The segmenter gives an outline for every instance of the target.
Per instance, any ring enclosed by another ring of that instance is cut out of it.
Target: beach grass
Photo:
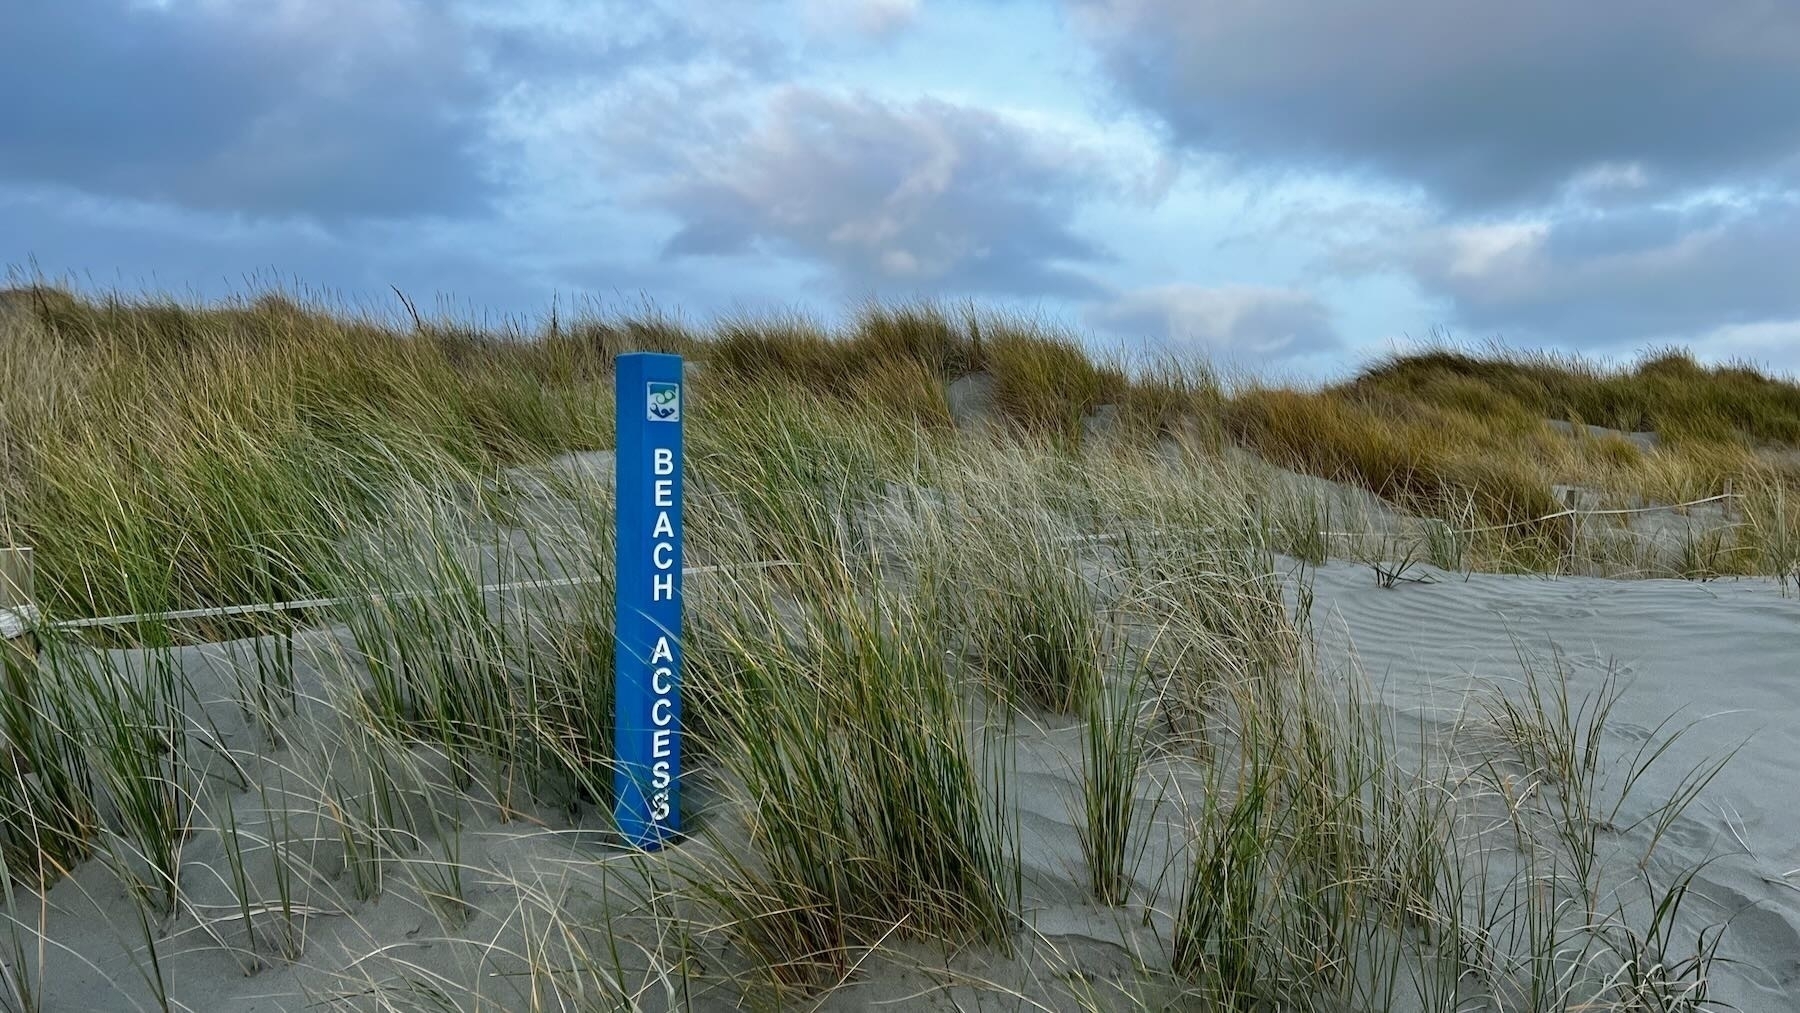
[[[296,1003],[370,1002],[374,1008],[583,1009],[813,1002],[920,961],[1017,1006],[1202,1003],[1237,1009],[1703,1009],[1719,937],[1683,913],[1699,867],[1657,845],[1719,768],[1697,767],[1651,807],[1639,860],[1620,868],[1596,842],[1671,735],[1661,728],[1622,768],[1600,751],[1616,686],[1584,700],[1541,672],[1471,713],[1493,748],[1401,749],[1409,739],[1358,673],[1326,670],[1314,655],[1309,570],[1337,557],[1532,571],[1620,563],[1597,533],[1567,524],[1555,486],[1581,475],[1610,504],[1741,491],[1727,536],[1701,534],[1672,562],[1632,556],[1629,567],[1697,577],[1789,573],[1800,560],[1800,492],[1776,451],[1796,442],[1789,385],[1741,366],[1713,369],[1667,354],[1619,371],[1574,361],[1443,352],[1378,364],[1348,383],[1313,391],[1226,387],[1204,366],[1101,357],[1053,326],[954,306],[864,307],[837,329],[798,319],[726,320],[705,333],[660,316],[566,320],[511,330],[328,313],[279,295],[205,307],[32,289],[0,329],[0,531],[38,549],[38,592],[51,619],[329,596],[329,605],[209,625],[147,618],[100,635],[46,624],[31,651],[2,647],[0,842],[6,875],[6,1002],[44,1010],[70,966],[32,906],[83,901],[125,916],[121,960],[100,970],[121,1004],[177,1009],[170,964],[212,947]],[[718,568],[690,580],[685,637],[689,838],[663,853],[632,852],[611,831],[610,475],[567,456],[610,446],[610,356],[628,348],[681,351],[701,366],[690,381],[689,560]],[[1043,963],[1042,908],[1114,920],[1130,963],[1101,990],[1080,956]],[[991,378],[991,419],[972,425],[952,411],[948,386],[975,373]],[[1556,434],[1544,418],[1661,431],[1662,445]],[[1031,801],[1048,769],[1060,776],[1049,818]],[[566,577],[580,584],[496,594],[490,586]]]

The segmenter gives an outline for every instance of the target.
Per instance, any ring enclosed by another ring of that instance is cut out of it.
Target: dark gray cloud
[[[1795,284],[1795,265],[1800,262],[1800,197],[1789,195],[1745,203],[1710,203],[1687,207],[1638,207],[1572,212],[1534,222],[1446,226],[1404,240],[1395,260],[1432,292],[1451,300],[1464,324],[1486,331],[1519,332],[1580,347],[1620,346],[1651,339],[1689,339],[1720,327],[1800,318],[1800,285]]]
[[[1086,295],[1099,291],[1075,266],[1104,259],[1104,250],[1076,232],[1071,219],[1084,199],[1111,185],[1105,167],[1077,144],[989,111],[928,99],[902,104],[786,86],[750,115],[701,116],[706,130],[675,137],[614,122],[612,132],[642,147],[637,154],[668,172],[648,190],[653,200],[681,222],[665,251],[673,257],[741,254],[761,249],[826,265],[844,290],[857,294],[960,293]]]
[[[1174,284],[1126,291],[1093,306],[1086,314],[1087,323],[1099,330],[1129,339],[1144,339],[1171,348],[1196,347],[1217,356],[1266,360],[1300,358],[1338,350],[1342,344],[1325,307],[1311,294],[1283,288],[1233,285],[1212,287],[1192,284]]]
[[[0,161],[0,180],[65,185],[100,194],[260,215],[303,214],[323,219],[466,211],[480,204],[488,188],[479,151],[487,103],[495,86],[473,36],[448,5],[416,0],[323,0],[314,3],[180,2],[158,8],[112,0],[11,3],[0,17],[0,92],[9,96]]]
[[[9,142],[0,152],[0,172],[13,179],[67,184],[94,192],[163,201],[194,208],[319,215],[392,214],[463,209],[482,191],[471,155],[479,133],[479,86],[456,26],[429,8],[401,4],[327,5],[303,13],[299,9],[179,6],[161,10],[90,0],[29,6],[15,14],[6,59],[0,62],[0,89],[32,97],[13,106]]]
[[[1351,272],[1398,270],[1450,309],[1456,327],[1581,348],[1615,350],[1650,341],[1699,341],[1720,333],[1779,334],[1800,312],[1792,265],[1800,256],[1800,5],[1769,0],[1519,0],[1515,2],[1372,0],[1349,4],[1291,0],[1070,0],[1084,36],[1096,44],[1106,76],[1129,103],[1148,112],[1178,149],[1223,155],[1243,171],[1321,171],[1415,192],[1363,222],[1289,216],[1281,225],[1286,238],[1312,232]]]
[[[297,215],[338,223],[354,219],[480,215],[514,194],[526,152],[511,144],[518,127],[502,121],[521,97],[602,89],[631,70],[650,66],[673,76],[695,62],[728,66],[745,79],[762,80],[794,72],[794,44],[770,29],[777,9],[765,0],[718,12],[699,12],[668,0],[171,0],[155,5],[135,0],[37,0],[0,7],[0,90],[11,97],[0,142],[0,184],[64,186],[100,195],[263,217]]]
[[[1129,100],[1153,113],[1181,145],[1239,156],[1248,166],[1347,169],[1420,185],[1449,207],[1489,207],[1546,199],[1577,181],[1590,188],[1671,190],[1792,171],[1800,133],[1800,4],[1770,0],[1365,0],[1355,3],[1279,0],[1071,0],[1083,31],[1098,44],[1108,75]]]

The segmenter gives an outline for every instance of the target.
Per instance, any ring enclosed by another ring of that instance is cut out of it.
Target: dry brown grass
[[[159,299],[83,298],[51,287],[9,290],[0,323],[0,529],[9,540],[38,546],[46,602],[75,615],[301,596],[318,584],[303,564],[309,545],[341,536],[341,520],[376,514],[394,478],[456,471],[477,474],[562,451],[610,445],[610,359],[625,349],[676,351],[707,363],[701,386],[747,403],[791,404],[774,390],[795,389],[941,437],[953,428],[946,386],[972,371],[989,374],[1001,428],[1073,448],[1094,428],[1122,446],[1144,447],[1171,435],[1201,451],[1229,437],[1286,467],[1362,486],[1414,513],[1489,524],[1525,522],[1559,510],[1552,485],[1582,485],[1611,503],[1680,502],[1718,494],[1729,480],[1746,496],[1749,570],[1783,569],[1800,524],[1800,466],[1768,449],[1800,440],[1800,387],[1741,366],[1707,368],[1669,352],[1622,370],[1568,358],[1437,351],[1376,364],[1348,383],[1319,391],[1251,387],[1229,395],[1204,366],[1165,360],[1131,364],[1093,353],[1074,336],[1029,319],[941,305],[864,306],[836,330],[799,317],[728,319],[699,331],[665,315],[551,320],[541,329],[486,330],[408,313],[390,321],[329,311],[277,293],[204,306]],[[1621,438],[1564,438],[1542,424],[1546,417],[1661,431],[1664,445],[1648,452]],[[1565,529],[1522,524],[1517,536],[1554,554]]]

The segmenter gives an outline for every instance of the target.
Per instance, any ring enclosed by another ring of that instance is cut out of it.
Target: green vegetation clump
[[[881,404],[924,421],[948,423],[950,416],[941,391],[945,384],[976,372],[991,375],[996,406],[1007,419],[1022,428],[1072,439],[1080,435],[1082,419],[1104,405],[1118,405],[1131,423],[1152,434],[1171,431],[1183,418],[1197,417],[1219,401],[1211,376],[1167,367],[1140,381],[1121,366],[1097,361],[1075,338],[1025,319],[983,313],[970,307],[958,312],[930,304],[864,307],[841,334],[831,334],[805,320],[727,321],[702,354],[731,376],[751,380],[796,383],[812,391]]]
[[[1800,384],[1769,376],[1748,362],[1704,367],[1682,348],[1649,352],[1632,367],[1614,370],[1574,356],[1552,353],[1520,353],[1497,350],[1479,356],[1460,351],[1438,350],[1396,356],[1366,369],[1341,390],[1364,400],[1431,405],[1469,413],[1546,418],[1635,432],[1657,432],[1665,441],[1800,447]]]
[[[1748,542],[1800,522],[1789,503],[1800,486],[1800,384],[1766,375],[1747,365],[1702,367],[1683,351],[1658,352],[1623,370],[1553,353],[1469,352],[1441,349],[1393,357],[1366,368],[1347,382],[1311,391],[1249,387],[1225,404],[1224,425],[1236,440],[1284,466],[1361,486],[1407,509],[1465,528],[1504,526],[1517,543],[1492,553],[1506,565],[1542,568],[1577,551],[1566,521],[1539,522],[1566,509],[1552,492],[1556,485],[1594,490],[1606,507],[1629,509],[1709,499],[1732,487],[1755,515],[1732,565],[1749,572],[1789,572],[1795,562],[1783,548],[1765,552]],[[1555,431],[1546,420],[1573,423],[1572,437]],[[1619,433],[1590,435],[1587,426],[1617,429]]]
[[[203,307],[156,299],[88,298],[46,286],[7,291],[0,331],[0,531],[38,549],[40,597],[58,615],[100,615],[300,597],[319,592],[327,575],[308,567],[317,547],[380,518],[396,482],[455,473],[477,482],[509,466],[610,445],[610,358],[626,349],[677,351],[705,364],[702,395],[735,406],[746,440],[787,442],[795,469],[848,458],[783,437],[783,420],[803,411],[871,411],[923,439],[948,439],[956,426],[948,388],[971,373],[989,376],[993,413],[1012,429],[1075,446],[1099,431],[1121,446],[1170,441],[1207,453],[1228,438],[1285,467],[1363,487],[1405,509],[1463,527],[1507,525],[1509,543],[1487,554],[1505,566],[1544,566],[1575,551],[1564,524],[1536,522],[1561,510],[1555,485],[1590,486],[1619,506],[1709,498],[1733,481],[1753,517],[1728,567],[1782,571],[1800,501],[1800,468],[1769,448],[1800,446],[1800,387],[1743,365],[1703,367],[1681,352],[1659,352],[1624,370],[1569,357],[1437,350],[1389,359],[1324,390],[1223,388],[1205,367],[1162,360],[1136,366],[1091,356],[1075,338],[1028,320],[939,305],[864,306],[836,331],[798,318],[730,319],[701,332],[659,313],[485,329],[421,317],[409,302],[401,322],[324,311],[278,293]],[[1649,453],[1622,437],[1566,438],[1545,428],[1546,418],[1658,433],[1662,445]],[[756,521],[781,513],[785,476],[774,473],[745,505]],[[798,530],[787,524],[759,524],[768,533]],[[814,531],[813,545],[838,537]]]
[[[1472,499],[1481,518],[1496,522],[1528,521],[1559,510],[1542,473],[1527,456],[1475,416],[1451,411],[1421,409],[1397,416],[1333,392],[1309,393],[1281,390],[1251,390],[1234,400],[1227,410],[1227,428],[1244,443],[1280,463],[1315,475],[1360,484],[1378,495],[1418,511],[1438,516]]]
[[[407,302],[408,324],[323,311],[278,294],[205,307],[154,299],[84,298],[50,287],[10,291],[8,316],[0,324],[0,481],[0,530],[39,550],[42,598],[61,615],[112,614],[299,597],[317,592],[324,575],[305,569],[311,547],[381,515],[387,491],[399,480],[457,472],[471,477],[562,452],[610,445],[610,358],[631,349],[684,352],[713,368],[721,398],[774,386],[863,407],[884,408],[912,424],[943,430],[952,422],[943,385],[971,371],[995,370],[998,403],[1019,424],[1076,436],[1082,414],[1132,389],[1119,369],[1095,367],[1072,340],[1025,323],[926,306],[865,308],[842,335],[796,320],[727,321],[705,336],[663,316],[555,321],[539,334],[426,321]],[[1144,404],[1145,425],[1158,430],[1216,400],[1205,383],[1163,374]]]
[[[583,369],[562,342],[531,343],[439,326],[406,330],[310,310],[278,295],[203,309],[162,301],[84,300],[41,288],[21,302],[33,312],[0,324],[0,390],[0,526],[13,541],[37,547],[45,605],[64,615],[100,615],[300,597],[318,591],[323,575],[306,568],[312,549],[382,515],[389,490],[401,479],[488,472],[502,462],[559,450],[610,444],[609,388],[598,360]]]
[[[0,326],[0,531],[39,548],[39,585],[52,617],[332,595],[336,602],[202,625],[143,618],[105,640],[52,623],[31,649],[1,644],[0,1005],[26,1010],[81,984],[112,989],[95,1004],[181,1009],[196,960],[288,975],[244,987],[379,1008],[565,1009],[814,1004],[883,973],[915,995],[947,975],[977,1004],[1040,1008],[1429,1009],[1702,1009],[1718,936],[1680,912],[1697,871],[1657,835],[1609,880],[1594,843],[1670,738],[1658,728],[1613,779],[1597,776],[1612,685],[1585,703],[1544,678],[1488,706],[1489,754],[1415,757],[1396,746],[1401,724],[1353,678],[1315,663],[1307,565],[1392,547],[1460,565],[1565,565],[1553,482],[1583,472],[1617,495],[1744,481],[1744,536],[1730,548],[1690,546],[1695,575],[1792,558],[1795,498],[1743,429],[1736,456],[1550,433],[1531,383],[1503,370],[1437,377],[1405,397],[1369,377],[1322,391],[1223,389],[1203,367],[1098,361],[1068,336],[1018,320],[928,306],[866,308],[837,331],[796,320],[727,321],[702,334],[664,318],[554,320],[539,334],[331,315],[276,296],[208,308],[31,291]],[[625,848],[611,825],[610,479],[602,459],[563,454],[609,446],[611,355],[639,346],[690,356],[687,557],[683,703],[684,839],[654,856]],[[106,964],[57,935],[94,897],[125,914]],[[977,372],[989,380],[991,419],[964,426],[949,410],[948,387]],[[1672,823],[1717,768],[1704,767],[1649,810]],[[1067,911],[1105,946],[1066,947]]]

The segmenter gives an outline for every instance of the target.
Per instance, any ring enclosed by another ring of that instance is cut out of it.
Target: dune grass
[[[1137,796],[1148,755],[1150,722],[1144,712],[1149,681],[1148,673],[1138,667],[1113,677],[1090,679],[1081,704],[1084,718],[1078,802],[1073,806],[1078,840],[1092,893],[1096,901],[1110,905],[1124,904],[1130,896],[1132,877],[1142,857],[1142,835],[1136,832],[1150,806]]]
[[[507,465],[610,444],[609,357],[626,348],[680,351],[707,364],[702,393],[737,405],[735,430],[746,440],[780,440],[780,421],[801,410],[853,411],[889,420],[884,446],[946,437],[953,421],[946,385],[972,372],[990,375],[994,411],[1017,431],[1071,444],[1093,437],[1140,446],[1170,439],[1204,450],[1230,439],[1285,467],[1361,486],[1406,510],[1460,527],[1513,526],[1464,547],[1473,564],[1540,570],[1580,552],[1563,524],[1535,522],[1563,508],[1552,487],[1582,485],[1616,508],[1714,497],[1732,482],[1742,523],[1709,566],[1718,573],[1789,573],[1800,561],[1793,532],[1800,530],[1800,386],[1744,366],[1702,367],[1678,352],[1658,353],[1625,370],[1549,355],[1438,350],[1375,363],[1348,382],[1318,390],[1224,388],[1202,364],[1095,356],[1074,336],[1038,322],[961,307],[867,305],[836,330],[798,318],[728,319],[705,331],[652,312],[634,318],[589,316],[487,330],[410,313],[396,321],[324,311],[277,293],[212,306],[116,297],[88,298],[45,286],[8,291],[0,331],[0,527],[10,542],[36,546],[43,604],[60,615],[113,614],[314,594],[327,574],[307,569],[316,545],[377,521],[394,482],[457,473],[479,478]],[[1544,427],[1546,417],[1662,434],[1662,447],[1648,452],[1621,438],[1566,438]],[[832,448],[792,442],[788,469],[842,467],[864,453],[841,442]],[[781,472],[746,507],[765,516],[780,511]],[[786,402],[776,411],[759,410],[769,391]],[[789,525],[760,523],[773,539]]]
[[[714,738],[709,749],[742,801],[750,853],[729,855],[722,868],[703,867],[693,884],[720,908],[734,936],[784,986],[816,988],[841,981],[854,959],[892,937],[1005,946],[1017,921],[1017,858],[1009,852],[1009,830],[985,792],[979,736],[964,724],[964,704],[933,636],[933,617],[917,603],[880,594],[803,605],[785,622],[771,608],[705,649]]]
[[[1446,534],[1558,512],[1561,469],[1592,469],[1609,495],[1705,492],[1728,476],[1744,491],[1742,535],[1689,566],[1780,573],[1800,544],[1791,476],[1757,455],[1781,436],[1782,384],[1664,362],[1547,385],[1524,365],[1380,367],[1337,389],[1225,391],[1202,367],[1096,361],[1071,338],[1033,323],[938,307],[868,307],[837,333],[795,320],[727,321],[703,335],[665,319],[555,321],[533,336],[333,316],[276,297],[219,307],[83,300],[45,289],[0,329],[3,530],[39,546],[39,590],[52,617],[342,594],[348,603],[210,628],[148,620],[107,641],[47,626],[35,653],[2,648],[0,844],[7,880],[3,1002],[34,1011],[72,974],[31,909],[43,892],[127,915],[125,961],[101,969],[122,1003],[175,1009],[173,963],[215,949],[309,1004],[361,1002],[381,1009],[630,1008],[714,1001],[781,1007],[828,998],[926,952],[1002,1003],[1096,1008],[1202,1003],[1231,1009],[1700,1009],[1718,940],[1680,912],[1697,870],[1640,860],[1622,873],[1592,847],[1599,813],[1620,811],[1597,775],[1608,701],[1577,701],[1544,680],[1483,710],[1499,753],[1410,758],[1355,673],[1322,672],[1312,655],[1306,565],[1360,551],[1388,505],[1416,513],[1375,534],[1443,564],[1559,567],[1572,548],[1559,524]],[[704,364],[690,383],[689,558],[728,567],[690,582],[686,639],[690,841],[657,856],[623,850],[611,834],[610,526],[607,479],[554,456],[609,444],[609,356],[629,346],[681,351]],[[1038,934],[1047,834],[1132,961],[1110,992]],[[1719,391],[1644,420],[1669,429],[1666,448],[1556,436],[1541,421],[1683,378]],[[990,375],[997,426],[956,427],[945,387],[971,371]],[[1029,811],[1023,763],[1047,748],[1070,779],[1048,811]],[[1368,488],[1380,502],[1327,501],[1226,439],[1287,467]],[[396,909],[413,913],[431,952],[378,936]],[[560,576],[594,578],[576,587],[493,595],[485,585]],[[1706,767],[1652,810],[1667,820],[1705,789]],[[1759,391],[1754,409],[1716,409],[1738,387]],[[1519,798],[1521,777],[1555,789]]]
[[[1435,349],[1394,357],[1368,367],[1345,389],[1362,397],[1453,407],[1468,412],[1517,412],[1631,432],[1655,432],[1668,441],[1793,446],[1800,443],[1800,388],[1790,381],[1770,376],[1749,362],[1704,367],[1682,348],[1653,349],[1627,369],[1610,368],[1575,356],[1555,353],[1526,353],[1493,348],[1480,355],[1456,349]]]
[[[312,545],[380,515],[385,486],[399,478],[482,471],[524,453],[608,443],[605,384],[570,365],[562,342],[533,345],[431,329],[409,332],[308,310],[277,296],[214,308],[160,302],[82,301],[51,289],[33,292],[34,314],[7,324],[0,345],[0,474],[8,491],[0,518],[13,539],[39,548],[41,598],[61,614],[108,614],[303,596],[321,576],[305,569]]]

